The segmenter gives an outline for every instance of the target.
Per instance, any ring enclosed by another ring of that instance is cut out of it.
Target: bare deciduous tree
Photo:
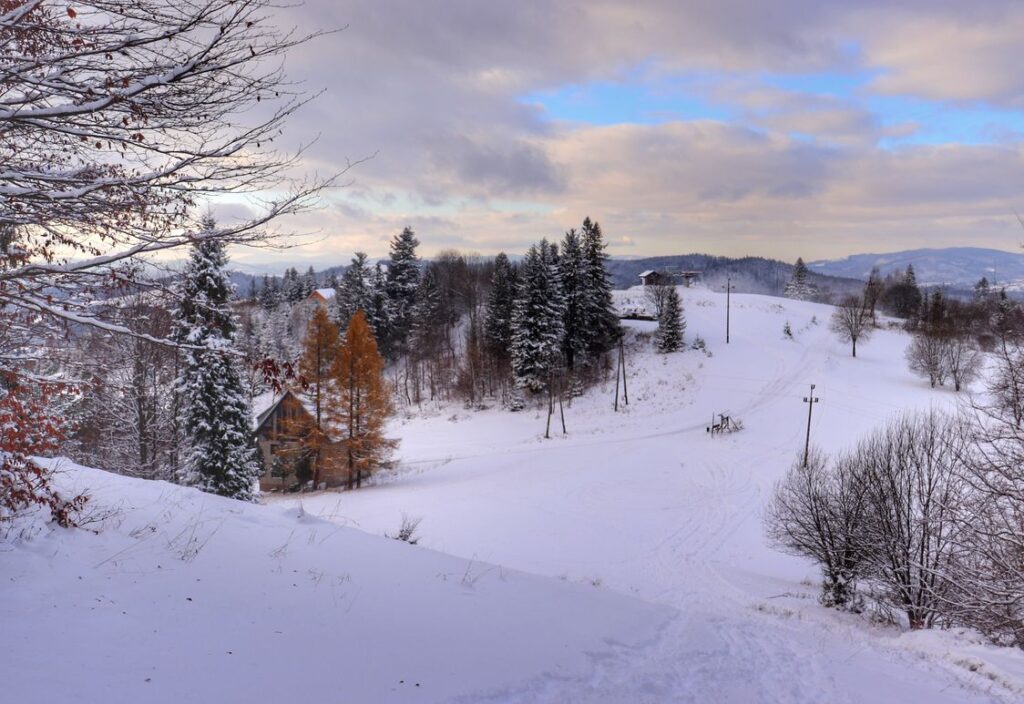
[[[997,357],[995,392],[984,401],[976,401],[973,406],[974,434],[970,452],[962,458],[967,480],[974,490],[972,501],[962,509],[962,546],[955,572],[958,588],[949,605],[963,621],[986,633],[998,642],[1024,647],[1024,497],[1024,428],[1021,423],[1021,408],[1016,383],[1024,374],[1024,359],[1019,352],[1004,348],[1003,354]]]
[[[867,518],[860,532],[860,544],[868,555],[866,572],[874,586],[873,597],[885,605],[903,612],[911,628],[930,627],[941,614],[943,605],[954,588],[948,578],[954,561],[960,529],[957,512],[967,496],[967,488],[959,463],[969,444],[969,433],[962,422],[932,411],[898,418],[860,443],[850,458],[849,469],[858,475],[866,488]]]
[[[644,287],[644,295],[647,302],[653,310],[656,318],[660,320],[665,303],[675,290],[674,286],[670,284],[651,284]]]
[[[858,341],[866,341],[870,336],[873,329],[870,311],[861,299],[855,296],[848,296],[836,307],[831,320],[831,328],[841,340],[852,344],[852,356],[856,357]]]
[[[925,334],[915,334],[911,343],[906,350],[906,355],[909,367],[915,373],[928,379],[931,387],[941,386],[945,384],[948,370],[944,358],[944,343],[939,337]]]
[[[849,607],[856,604],[855,585],[861,574],[864,555],[858,541],[858,531],[863,521],[865,488],[858,483],[856,475],[831,466],[823,453],[813,447],[805,467],[802,458],[794,463],[784,478],[776,485],[765,514],[766,531],[771,541],[782,550],[814,559],[821,567],[823,575],[822,601],[826,606]]]
[[[954,390],[958,392],[975,380],[979,375],[983,358],[974,340],[968,334],[954,334],[944,339],[943,354],[945,366],[954,385]]]
[[[813,454],[806,470],[795,466],[777,487],[766,515],[768,534],[781,548],[816,559],[825,574],[824,595],[836,603],[857,603],[852,592],[858,581],[866,587],[864,593],[877,605],[903,613],[910,628],[930,627],[940,619],[953,622],[956,612],[951,607],[963,592],[963,582],[956,577],[964,544],[964,513],[975,495],[961,465],[972,447],[969,427],[961,420],[934,411],[898,417],[828,465],[820,453]]]
[[[85,322],[122,334],[137,334],[121,324],[101,321],[90,302],[92,288],[137,280],[138,269],[127,270],[122,266],[146,255],[187,245],[200,236],[232,242],[264,242],[275,219],[307,209],[326,181],[300,182],[288,177],[303,152],[286,154],[273,147],[288,118],[307,100],[283,75],[280,61],[289,50],[313,36],[280,30],[271,0],[84,0],[70,8],[47,0],[0,0],[0,165],[0,305],[30,321],[42,317],[77,324]],[[198,235],[192,210],[210,198],[226,195],[247,196],[253,209],[251,219]]]

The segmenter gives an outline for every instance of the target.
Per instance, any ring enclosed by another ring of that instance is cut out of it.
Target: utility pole
[[[617,412],[619,408],[619,384],[621,379],[624,396],[625,405],[629,406],[628,395],[628,390],[626,378],[626,366],[623,341],[620,337],[619,344],[616,374],[616,384],[614,410]]]
[[[625,405],[629,406],[628,395],[628,390],[626,368],[626,359],[624,351],[624,341],[623,337],[620,337],[619,344],[619,353],[621,361],[622,374],[623,392]]]
[[[814,395],[815,385],[811,383],[810,388],[810,395],[803,398],[803,402],[808,403],[808,417],[806,433],[805,448],[805,452],[803,462],[803,467],[807,469],[809,458],[809,447],[812,413],[814,404],[819,403],[820,399]]]
[[[726,344],[729,344],[730,340],[730,323],[731,301],[731,292],[732,288],[731,281],[731,277],[727,277],[727,284],[725,288],[727,295],[727,304],[726,327]]]

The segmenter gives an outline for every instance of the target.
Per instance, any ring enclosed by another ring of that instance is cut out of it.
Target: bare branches
[[[139,290],[142,259],[210,238],[226,243],[261,245],[275,235],[275,221],[314,208],[321,190],[336,183],[337,176],[307,179],[295,175],[306,148],[287,153],[276,146],[290,117],[313,97],[285,76],[281,63],[291,49],[325,33],[281,29],[274,0],[84,0],[72,7],[46,0],[0,0],[0,309],[69,326],[94,325],[112,333],[139,335],[115,322],[104,322],[98,300],[110,296],[110,289]],[[222,196],[244,197],[253,214],[245,221],[207,231],[195,226],[193,212],[204,201]]]
[[[866,341],[870,336],[873,329],[873,321],[870,309],[861,299],[855,296],[850,296],[845,299],[836,307],[831,320],[831,329],[841,340],[852,344],[852,356],[856,357],[858,341]]]

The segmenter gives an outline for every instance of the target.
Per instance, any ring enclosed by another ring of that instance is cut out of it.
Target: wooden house
[[[314,302],[321,305],[326,305],[335,298],[336,292],[334,288],[319,288],[311,292],[306,301]]]
[[[272,490],[285,491],[291,490],[309,481],[319,482],[328,486],[339,486],[349,482],[343,445],[328,435],[321,446],[318,458],[312,450],[308,439],[316,427],[314,414],[293,391],[287,390],[279,396],[271,398],[266,406],[256,415],[254,433],[263,469],[260,478],[260,489],[266,491]]]
[[[643,286],[663,285],[672,283],[672,277],[661,272],[653,270],[647,270],[639,274],[639,277]]]
[[[642,286],[667,285],[674,285],[680,281],[688,288],[700,276],[700,272],[692,271],[671,272],[665,271],[647,270],[639,274]]]

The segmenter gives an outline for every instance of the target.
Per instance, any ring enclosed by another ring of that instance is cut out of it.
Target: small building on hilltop
[[[264,491],[289,491],[300,487],[313,480],[328,486],[339,486],[350,482],[345,461],[345,451],[343,445],[325,433],[320,440],[319,464],[312,440],[316,424],[314,414],[296,393],[286,389],[282,394],[266,396],[254,402],[254,432],[263,470],[260,476],[260,488]]]
[[[666,284],[671,282],[669,277],[662,273],[654,270],[647,270],[639,274],[639,277],[643,286],[649,286]]]
[[[665,271],[647,270],[639,274],[642,286],[669,285],[674,285],[680,282],[687,287],[691,286],[692,282],[696,280],[699,276],[699,272],[693,271],[687,271],[673,272]]]
[[[319,288],[311,292],[306,301],[314,302],[322,305],[326,305],[335,298],[336,292],[334,288]]]

